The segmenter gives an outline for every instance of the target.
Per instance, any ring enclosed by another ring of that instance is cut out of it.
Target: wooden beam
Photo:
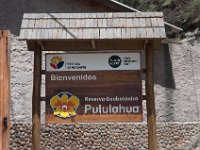
[[[41,41],[43,44],[45,51],[94,51],[94,45],[95,43],[95,50],[99,51],[100,50],[144,50],[144,46],[145,40],[93,40],[93,42],[94,44],[91,44],[91,40],[50,40],[46,41]],[[29,40],[31,41],[27,41],[28,47],[28,48],[30,51],[34,51],[35,50],[35,46],[34,41]]]
[[[34,52],[34,68],[33,85],[32,103],[32,149],[35,150],[39,150],[40,148],[40,130],[41,126],[40,113],[40,101],[41,77],[41,66],[42,60],[41,54],[42,56],[42,51],[40,45],[36,43],[35,44],[35,48],[36,48]]]
[[[148,149],[151,150],[156,150],[157,137],[156,136],[156,115],[155,108],[154,91],[154,82],[153,75],[154,57],[153,43],[154,42],[150,41],[146,44],[146,98],[147,116],[148,134]]]
[[[0,31],[0,150],[9,150],[10,148],[10,69],[9,60],[10,55],[9,50],[9,31]]]

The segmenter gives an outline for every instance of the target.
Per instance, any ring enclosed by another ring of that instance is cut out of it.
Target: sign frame
[[[48,55],[60,55],[75,54],[79,55],[84,54],[112,54],[131,53],[135,53],[139,54],[139,58],[140,60],[139,65],[140,63],[140,69],[135,71],[135,72],[139,72],[140,76],[140,82],[141,86],[138,88],[141,88],[140,96],[140,100],[141,112],[139,115],[118,114],[106,115],[108,114],[102,115],[89,115],[91,116],[86,115],[82,115],[82,117],[78,117],[78,116],[70,118],[65,119],[61,119],[57,117],[53,117],[49,119],[48,120],[46,116],[45,118],[48,123],[88,123],[109,122],[139,122],[143,121],[143,117],[142,94],[142,54],[141,50],[135,51],[131,51],[128,50],[124,51],[99,51],[101,52],[88,51],[84,52],[80,51],[73,52],[57,53],[51,53],[45,54],[45,68],[47,65],[47,61],[46,59]],[[47,81],[47,77],[48,71],[46,71],[46,83]],[[48,90],[47,83],[45,84],[46,90]],[[59,71],[68,73],[72,71]],[[46,106],[48,101],[46,94]],[[116,70],[110,70],[108,71],[115,72],[116,72]],[[121,72],[128,72],[125,70],[121,70]],[[135,119],[130,119],[130,117],[132,117]],[[93,118],[96,118],[96,120],[91,119]],[[129,71],[131,72],[130,69]],[[55,73],[57,72],[56,70]],[[87,72],[89,71],[84,71]],[[75,70],[74,72],[76,72]],[[77,72],[79,72],[78,70]],[[101,72],[103,72],[102,70]],[[117,120],[118,119],[120,120]]]

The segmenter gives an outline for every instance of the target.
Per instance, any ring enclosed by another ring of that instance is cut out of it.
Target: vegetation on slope
[[[133,7],[141,11],[162,11],[164,12],[165,20],[168,22],[178,26],[182,28],[186,31],[192,30],[198,28],[200,28],[200,0],[118,0],[121,2],[128,5]]]

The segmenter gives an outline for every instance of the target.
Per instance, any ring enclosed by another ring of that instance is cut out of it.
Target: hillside
[[[196,28],[200,28],[200,17],[199,13],[200,9],[200,0],[186,0],[188,1],[182,0],[118,0],[118,1],[128,5],[137,9],[141,11],[162,11],[164,12],[165,20],[166,21],[184,29],[185,32],[195,30]]]

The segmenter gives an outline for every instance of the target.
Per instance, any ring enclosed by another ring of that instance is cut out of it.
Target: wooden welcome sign
[[[127,52],[117,53],[96,53],[62,54],[47,54],[46,57],[46,121],[49,123],[72,122],[124,122],[141,121],[143,120],[142,101],[141,64],[140,52]]]

